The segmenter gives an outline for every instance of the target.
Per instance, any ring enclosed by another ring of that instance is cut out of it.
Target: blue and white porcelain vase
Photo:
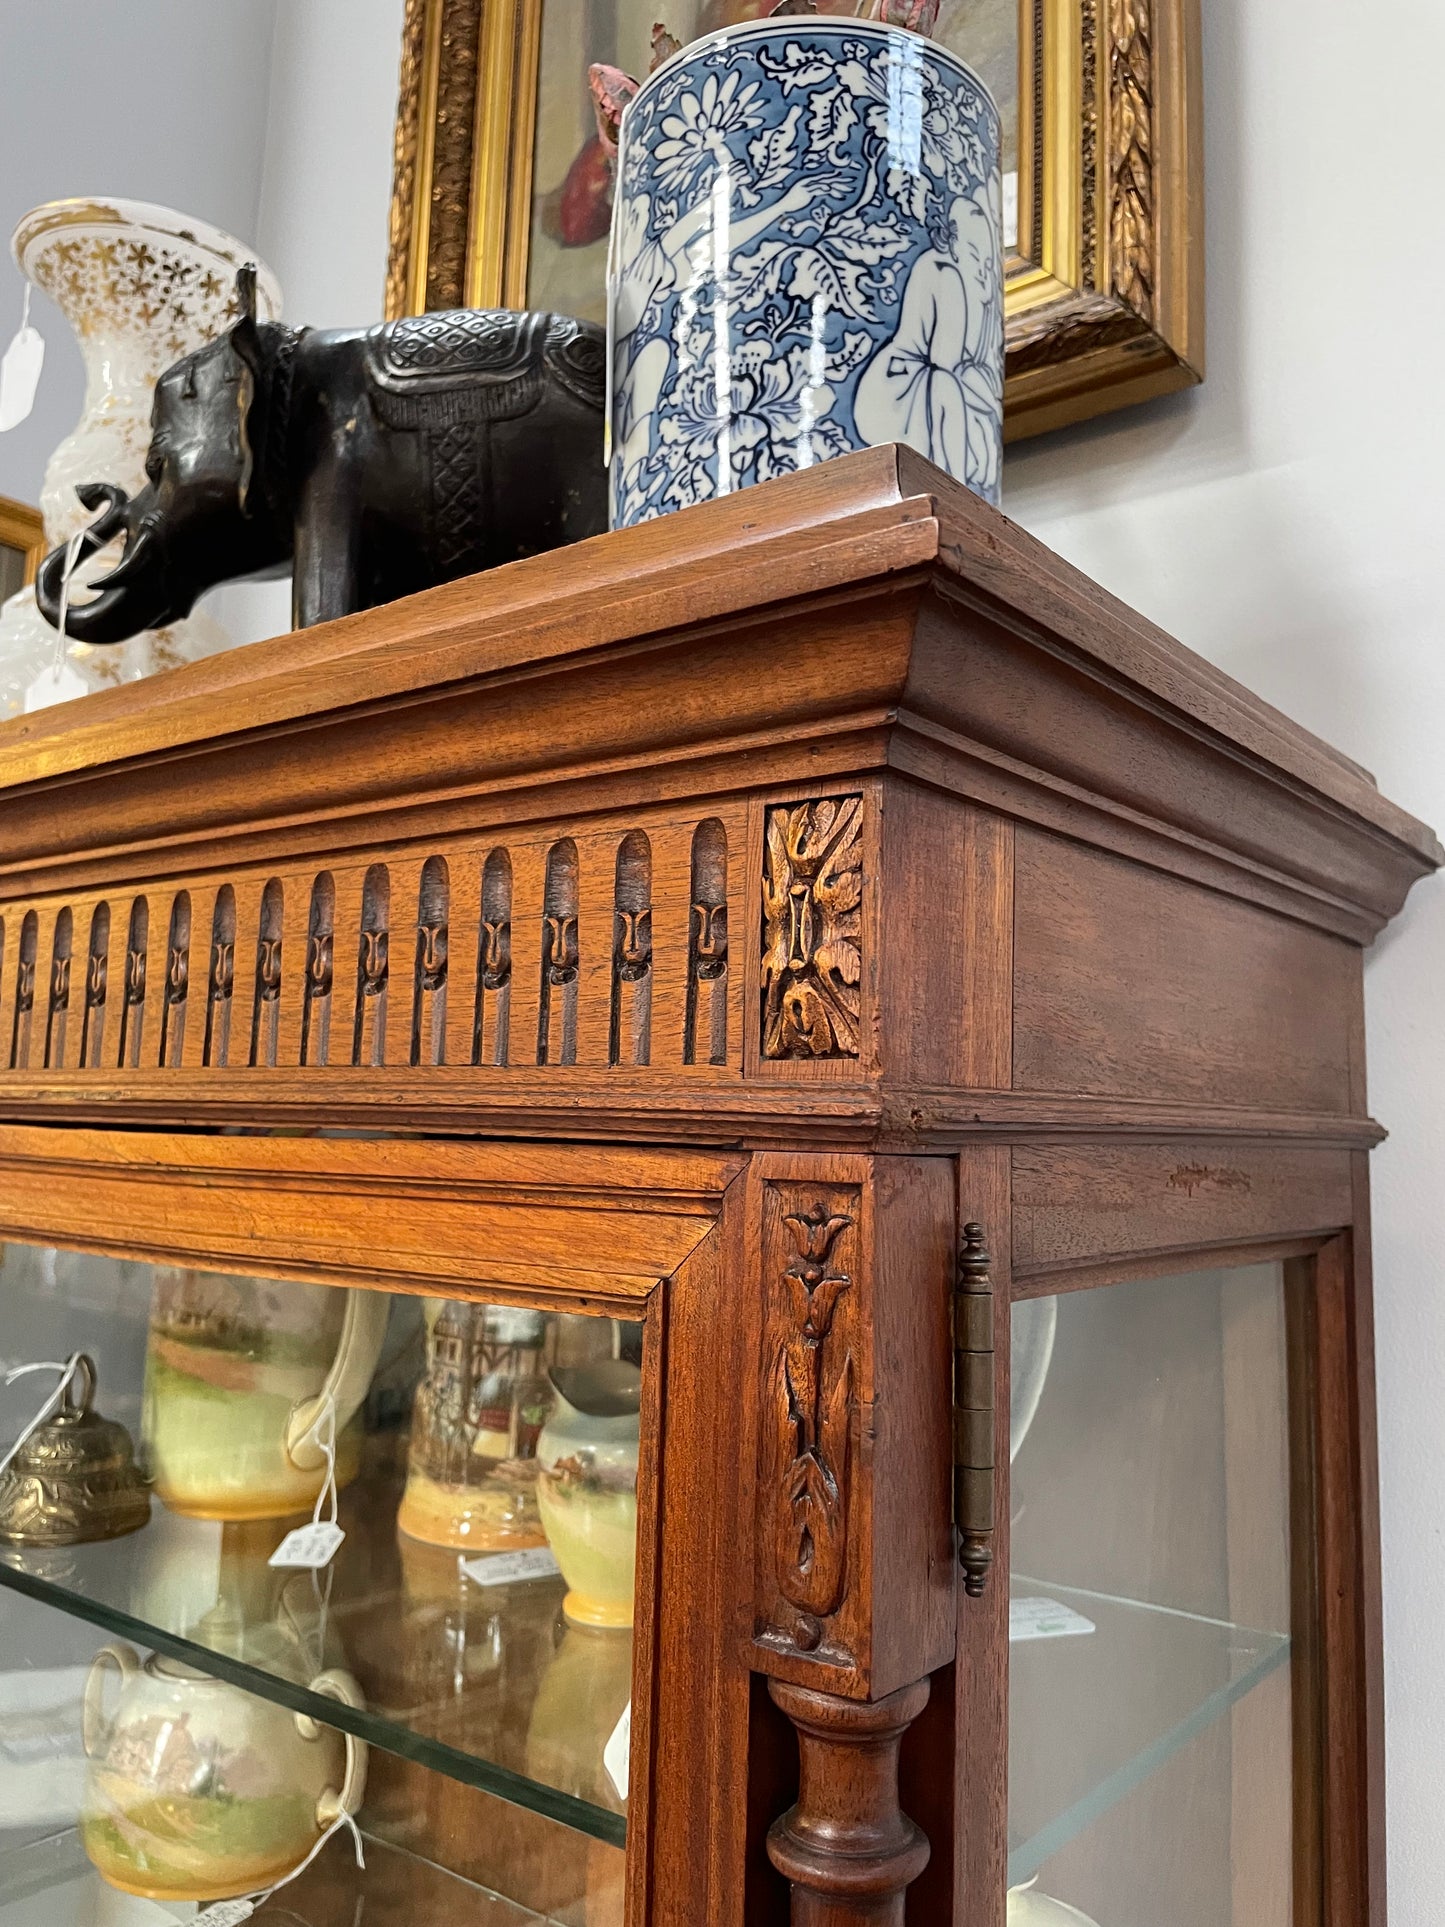
[[[613,527],[631,525],[866,446],[903,441],[990,501],[998,500],[1002,445],[1003,304],[998,111],[985,85],[948,50],[903,28],[848,19],[790,16],[719,29],[675,55],[643,83],[622,120],[608,287],[612,341],[611,508]]]

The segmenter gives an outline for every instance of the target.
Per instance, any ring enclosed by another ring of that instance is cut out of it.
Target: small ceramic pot
[[[990,501],[998,499],[1002,447],[1003,291],[998,112],[985,85],[947,49],[902,28],[871,22],[801,15],[725,27],[693,43],[651,74],[628,106],[622,125],[608,282],[612,342],[611,515],[623,527],[870,445],[903,441]]]
[[[127,1644],[102,1647],[92,1665],[84,1695],[83,1738],[89,1769],[80,1832],[86,1853],[106,1881],[123,1891],[157,1900],[214,1900],[248,1894],[271,1884],[296,1867],[340,1812],[355,1813],[364,1793],[367,1753],[364,1743],[157,1654],[143,1662]],[[351,1675],[332,1670],[309,1681],[311,1690],[352,1706],[364,1703]],[[112,1670],[119,1676],[120,1691],[112,1712],[103,1708],[106,1680]]]
[[[619,1358],[552,1372],[557,1404],[537,1443],[538,1496],[545,1535],[569,1588],[562,1605],[565,1617],[579,1626],[618,1629],[632,1626],[635,1568],[640,1381],[638,1367]]]

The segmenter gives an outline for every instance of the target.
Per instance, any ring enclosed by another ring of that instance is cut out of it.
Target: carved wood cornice
[[[216,1123],[312,1117],[373,1128],[656,1135],[778,1145],[799,1119],[834,1144],[946,1145],[1005,1117],[998,1098],[914,1092],[937,1073],[908,1037],[960,1022],[960,987],[943,965],[951,925],[913,895],[909,821],[970,810],[1235,899],[1232,928],[1252,943],[1260,910],[1364,942],[1442,854],[1431,834],[1383,800],[1364,774],[1155,630],[915,457],[879,450],[636,529],[4,726],[0,740],[0,1112]],[[1302,1121],[1304,1134],[1368,1134],[1343,1081],[1308,1089],[1285,1078],[1256,1102],[1340,1113]],[[915,944],[939,960],[922,984],[938,1006],[898,1019],[915,988],[885,992]],[[1021,1131],[1050,1128],[1049,1102],[1029,1099],[1013,1114]],[[87,958],[88,1006],[70,1010],[74,956]],[[928,856],[969,895],[952,848]],[[959,1083],[989,1082],[984,1068],[959,1060]]]
[[[5,901],[93,890],[100,898],[215,869],[324,868],[333,855],[480,834],[691,796],[786,786],[806,763],[817,779],[803,797],[846,793],[848,774],[904,766],[924,780],[1023,814],[1357,938],[1368,937],[1442,853],[1433,835],[1384,800],[1362,772],[1089,582],[998,514],[905,451],[876,450],[551,556],[521,562],[340,622],[261,644],[0,727],[0,856]],[[1084,734],[1068,721],[1084,704],[1093,720]],[[708,691],[705,723],[696,712],[700,673]]]

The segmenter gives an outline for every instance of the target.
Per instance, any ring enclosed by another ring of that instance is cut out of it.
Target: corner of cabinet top
[[[1313,1048],[1270,1001],[1288,973],[1353,1025],[1352,957],[1442,856],[1433,834],[1382,799],[1366,774],[1177,645],[906,449],[872,450],[723,500],[0,726],[0,1113],[8,1117],[337,1125],[860,1145],[943,1141],[1046,1092],[1050,1103],[1236,1103],[1302,1115],[1360,1108],[1348,1041],[1312,1073],[1294,1062]],[[1279,1037],[1289,1062],[1262,1097],[1239,1062],[1239,1036]],[[1198,1087],[1170,1068],[1162,982]],[[1130,1038],[1142,1000],[1152,1014],[1156,1062]]]

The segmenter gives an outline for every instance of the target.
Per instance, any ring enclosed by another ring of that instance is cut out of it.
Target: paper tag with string
[[[632,1706],[629,1699],[604,1748],[603,1763],[609,1779],[621,1799],[627,1800],[630,1775],[630,1750]]]
[[[191,1918],[190,1927],[238,1927],[278,1891],[305,1872],[334,1834],[345,1827],[351,1832],[357,1867],[364,1872],[365,1864],[362,1838],[352,1814],[342,1811],[318,1838],[304,1859],[289,1873],[269,1887],[251,1896],[216,1902]]]
[[[30,1437],[58,1408],[79,1367],[81,1354],[76,1352],[63,1362],[43,1361],[18,1366],[5,1373],[3,1382],[7,1386],[22,1377],[36,1372],[51,1371],[58,1374],[58,1381],[38,1410],[23,1428],[0,1460],[0,1476],[4,1473]]]
[[[89,693],[89,685],[67,658],[69,601],[71,580],[79,563],[81,549],[88,528],[109,510],[104,506],[92,519],[91,523],[73,533],[67,542],[62,571],[56,639],[51,664],[37,676],[27,688],[24,696],[24,712],[29,714]]]
[[[272,1568],[302,1568],[317,1569],[327,1566],[344,1540],[345,1533],[338,1523],[338,1495],[336,1479],[336,1418],[334,1401],[329,1398],[315,1427],[315,1436],[326,1461],[326,1476],[316,1502],[311,1522],[288,1533],[267,1561]],[[323,1509],[329,1509],[329,1519],[322,1519]]]
[[[27,282],[24,293],[21,324],[0,360],[0,433],[20,424],[31,413],[44,360],[45,346],[42,336],[29,322],[31,288]]]

